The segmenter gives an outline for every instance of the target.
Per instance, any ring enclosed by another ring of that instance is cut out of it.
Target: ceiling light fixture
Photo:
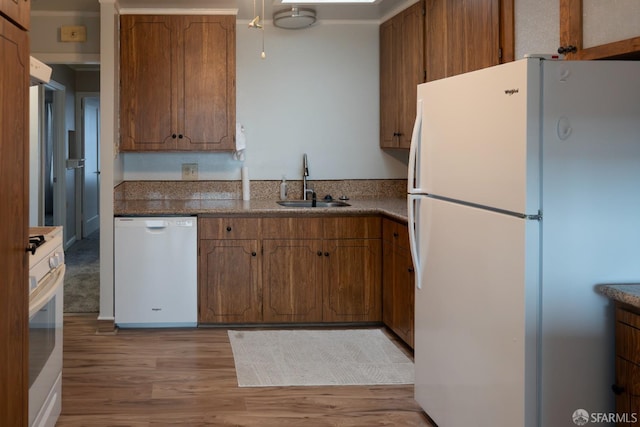
[[[275,12],[273,16],[273,24],[277,27],[287,29],[299,29],[308,27],[316,22],[316,14],[315,10],[308,8],[301,8],[293,5],[291,8]]]
[[[250,29],[253,28],[261,30],[262,36],[262,47],[261,58],[264,59],[266,58],[264,43],[264,12],[265,8],[264,4],[264,0],[262,0],[262,14],[257,16],[256,11],[256,0],[253,0],[253,14],[255,17],[249,22],[248,26]]]

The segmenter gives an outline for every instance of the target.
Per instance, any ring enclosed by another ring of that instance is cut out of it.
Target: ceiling
[[[397,12],[418,0],[375,0],[374,4],[356,4],[326,5],[300,4],[300,7],[313,7],[317,13],[318,20],[335,20],[339,19],[352,20],[379,20]],[[174,8],[228,9],[238,9],[238,19],[250,19],[254,17],[253,10],[254,0],[119,0],[120,7],[141,8],[147,7]],[[99,12],[100,5],[98,0],[31,0],[31,9],[39,11],[72,11]],[[273,12],[289,8],[289,5],[282,5],[280,0],[265,0],[265,17],[270,20]],[[262,0],[255,0],[258,13],[262,11]],[[305,3],[311,2],[314,0],[300,0]]]

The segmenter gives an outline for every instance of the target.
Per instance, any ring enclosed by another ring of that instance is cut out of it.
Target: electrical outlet
[[[196,163],[183,163],[182,166],[182,180],[197,180],[198,178],[198,164]]]

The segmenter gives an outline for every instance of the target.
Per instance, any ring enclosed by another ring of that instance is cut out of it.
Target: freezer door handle
[[[408,177],[407,185],[409,194],[424,193],[420,188],[416,188],[416,183],[417,167],[416,160],[417,152],[420,141],[422,122],[423,100],[418,98],[416,109],[416,117],[412,133],[410,150],[409,154]]]
[[[420,200],[423,196],[408,194],[408,232],[409,236],[410,250],[415,272],[415,281],[417,289],[422,289],[420,258],[418,253],[417,240],[417,233],[419,233],[419,226],[415,219],[416,217],[415,210],[419,204]]]

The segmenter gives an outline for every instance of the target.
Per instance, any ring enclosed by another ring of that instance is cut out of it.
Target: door
[[[82,136],[84,151],[84,157],[82,201],[82,237],[85,238],[99,229],[99,189],[100,167],[99,149],[100,145],[100,111],[99,98],[95,97],[86,97],[82,99]]]
[[[421,284],[415,295],[415,398],[437,425],[452,427],[475,426],[536,426],[536,321],[537,306],[535,298],[529,307],[524,303],[531,295],[536,296],[538,265],[537,221],[526,221],[516,217],[430,198],[419,198],[416,204],[422,221],[418,223]]]

